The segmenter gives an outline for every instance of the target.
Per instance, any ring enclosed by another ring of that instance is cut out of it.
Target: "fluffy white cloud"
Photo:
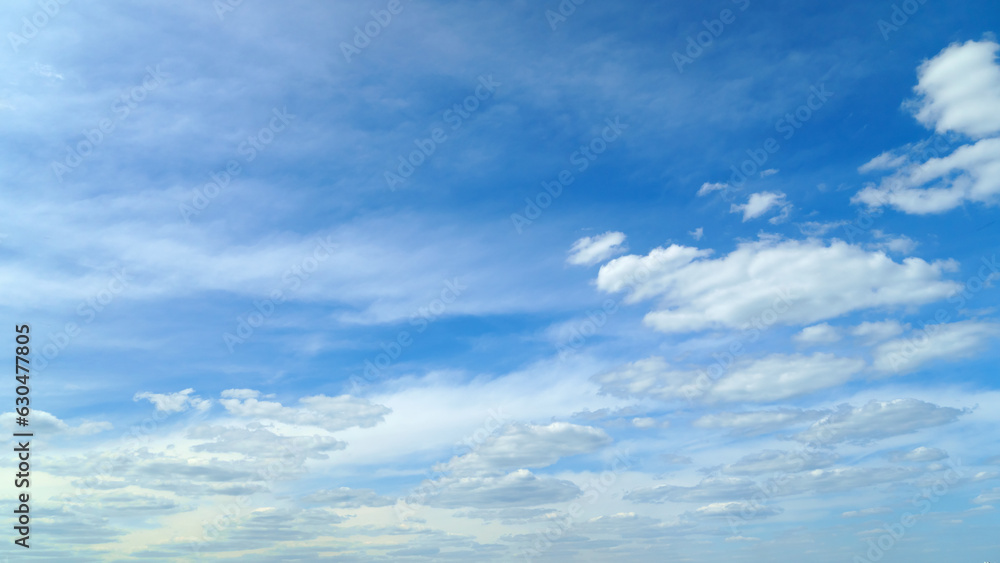
[[[927,262],[914,256],[897,263],[882,252],[873,252],[836,240],[827,245],[815,240],[797,241],[766,238],[757,241],[744,243],[725,257],[709,260],[710,251],[676,245],[655,249],[645,256],[625,255],[601,266],[596,285],[605,292],[629,291],[625,301],[632,303],[655,297],[661,299],[658,308],[645,316],[645,323],[664,332],[695,331],[716,328],[744,328],[774,324],[792,325],[812,323],[871,308],[923,304],[951,296],[962,288],[960,283],[942,280],[942,274],[958,266],[952,261]]]
[[[150,401],[158,412],[171,413],[183,412],[191,408],[201,411],[207,410],[211,405],[211,401],[199,398],[197,395],[193,395],[194,390],[190,388],[175,393],[161,394],[149,392],[144,392],[136,393],[133,398],[134,401],[145,400]]]
[[[825,344],[840,341],[841,337],[839,330],[825,322],[820,324],[807,327],[792,337],[797,342],[803,344]]]
[[[678,399],[696,399],[706,402],[729,402],[742,401],[759,402],[780,400],[812,392],[844,383],[866,366],[863,360],[837,357],[831,354],[815,354],[811,356],[774,354],[760,359],[745,360],[735,363],[724,376],[713,382],[707,371],[673,370],[661,357],[653,357],[628,364],[616,370],[596,375],[593,380],[601,385],[601,393],[625,398],[646,396],[668,401]]]
[[[910,103],[918,121],[940,133],[954,131],[978,139],[975,143],[962,146],[946,156],[931,158],[923,162],[912,162],[908,156],[885,152],[859,169],[862,173],[886,169],[895,171],[877,185],[871,184],[855,195],[852,201],[874,207],[888,205],[911,214],[940,213],[954,208],[967,201],[996,204],[1000,195],[1000,139],[994,136],[1000,132],[1000,67],[995,60],[1000,45],[992,41],[969,41],[963,44],[953,44],[918,68],[917,100]]]
[[[259,420],[268,420],[289,424],[315,426],[331,431],[335,431],[355,427],[367,428],[378,424],[391,410],[384,406],[373,404],[366,399],[347,396],[330,397],[323,395],[309,396],[301,398],[297,407],[288,407],[276,402],[258,400],[259,391],[241,389],[224,391],[220,403],[234,416]]]
[[[942,425],[956,421],[964,412],[955,408],[939,406],[915,399],[899,399],[890,401],[872,401],[860,407],[841,405],[838,410],[815,423],[807,430],[795,436],[798,441],[822,444],[834,444],[842,442],[866,444],[876,440],[899,435],[912,433],[924,428]]]
[[[696,240],[694,241],[700,241],[703,237],[704,231],[703,227],[699,227],[688,233],[690,235]]]
[[[867,186],[852,198],[852,202],[865,204],[871,207],[891,206],[910,214],[928,214],[944,212],[959,206],[966,200],[994,204],[1000,192],[1000,138],[987,138],[970,145],[961,146],[949,155],[930,159],[921,163],[908,164],[876,185],[872,184]]]
[[[916,104],[916,117],[925,126],[934,128],[938,133],[953,131],[963,133],[975,138],[979,138],[1000,132],[1000,67],[997,63],[997,55],[1000,45],[993,41],[968,41],[963,44],[954,43],[923,64],[918,69],[919,80],[915,90],[920,97]]]
[[[603,430],[564,422],[555,422],[548,425],[528,425],[514,424],[489,437],[470,452],[454,458],[436,470],[449,470],[455,473],[496,472],[517,469],[546,467],[555,463],[561,458],[591,452],[610,443],[611,439]]]
[[[576,265],[592,265],[623,252],[628,249],[623,244],[627,236],[620,232],[608,232],[594,237],[586,237],[576,240],[571,248],[567,262]]]
[[[918,369],[926,363],[941,359],[952,360],[969,357],[981,350],[988,341],[1000,336],[1000,325],[975,321],[963,321],[958,323],[927,325],[905,337],[887,342],[875,348],[873,365],[876,369],[886,372],[904,373]]]
[[[736,213],[742,212],[744,222],[757,218],[763,215],[772,208],[777,207],[783,208],[783,214],[789,207],[785,194],[780,192],[760,192],[751,194],[746,204],[733,204],[729,212]]]

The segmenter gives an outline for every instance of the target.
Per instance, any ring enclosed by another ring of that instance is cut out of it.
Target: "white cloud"
[[[801,233],[809,237],[821,237],[833,230],[849,224],[847,221],[840,221],[822,222],[810,221],[808,222],[798,223],[797,225]]]
[[[918,68],[918,85],[914,88],[919,98],[909,103],[919,121],[939,133],[958,132],[978,140],[974,143],[961,146],[948,155],[929,159],[921,163],[913,163],[907,156],[886,152],[861,167],[858,171],[895,170],[877,185],[871,184],[855,195],[852,201],[874,207],[889,205],[907,213],[918,214],[940,213],[962,205],[966,201],[996,204],[1000,195],[1000,139],[993,136],[1000,132],[1000,67],[995,60],[1000,45],[992,41],[969,41],[963,44],[953,44]]]
[[[925,325],[922,329],[912,332],[906,337],[887,342],[875,348],[873,367],[884,372],[904,373],[918,369],[926,363],[938,360],[953,360],[970,357],[981,351],[987,342],[1000,336],[1000,325],[975,321],[964,321],[947,324]]]
[[[611,439],[603,430],[564,422],[555,422],[548,425],[533,425],[511,424],[500,432],[489,437],[470,452],[457,457],[435,469],[443,471],[449,470],[458,473],[507,471],[517,469],[546,467],[555,463],[561,458],[591,452],[610,443]]]
[[[888,457],[889,461],[898,462],[904,461],[909,462],[929,462],[938,461],[949,457],[947,452],[938,448],[934,448],[922,446],[909,451],[899,451],[891,452]]]
[[[774,207],[783,207],[783,215],[788,210],[788,206],[785,194],[780,192],[760,192],[751,194],[746,204],[732,204],[730,211],[733,213],[743,212],[743,223],[763,215],[770,209]]]
[[[693,426],[701,428],[732,428],[734,434],[743,435],[758,435],[777,431],[796,425],[814,421],[826,414],[824,411],[812,410],[783,409],[766,410],[738,413],[722,413],[705,415],[693,422]]]
[[[537,477],[525,468],[502,476],[468,477],[446,477],[436,481],[426,481],[421,488],[432,492],[426,497],[425,504],[449,508],[467,507],[484,508],[499,508],[511,506],[534,506],[567,501],[577,497],[582,492],[576,485],[568,481],[545,477]]]
[[[736,462],[723,467],[721,472],[732,475],[757,475],[771,473],[793,473],[827,467],[834,464],[838,460],[838,456],[832,453],[812,451],[786,451],[766,450],[759,453],[747,455]]]
[[[911,254],[919,244],[909,237],[904,235],[893,236],[876,229],[872,231],[873,237],[879,240],[874,245],[875,248],[883,249],[900,254]]]
[[[962,410],[949,407],[943,407],[915,399],[897,399],[890,401],[879,401],[873,400],[861,407],[852,407],[848,405],[841,405],[838,410],[815,423],[807,430],[795,436],[798,441],[823,444],[833,444],[843,442],[866,444],[873,441],[894,436],[912,433],[924,428],[948,424],[955,421],[963,414]]]
[[[840,340],[841,336],[838,329],[826,323],[819,324],[807,327],[792,337],[792,339],[801,344],[826,344],[836,342]]]
[[[353,489],[346,487],[341,487],[336,489],[319,490],[308,495],[302,499],[307,502],[315,503],[334,508],[352,508],[389,506],[396,503],[396,499],[381,496],[371,489]]]
[[[593,380],[602,386],[599,392],[624,398],[637,397],[650,397],[667,401],[679,399],[698,399],[705,402],[734,402],[738,401],[761,402],[780,400],[812,392],[844,383],[866,366],[863,360],[837,357],[830,354],[815,354],[811,356],[774,354],[763,358],[739,361],[730,368],[727,374],[714,382],[705,371],[671,369],[663,358],[655,356],[627,364],[617,369],[594,376]]]
[[[608,232],[594,237],[584,237],[575,241],[571,248],[567,262],[574,265],[592,265],[605,260],[610,257],[628,250],[623,244],[627,236],[620,232]]]
[[[700,241],[703,237],[704,231],[702,227],[699,227],[688,233],[688,234],[697,241]]]
[[[771,168],[773,169],[768,169],[760,171],[760,178],[765,178],[778,173],[779,171],[780,170],[776,169]]]
[[[708,391],[707,396],[710,401],[776,401],[836,386],[846,382],[865,367],[864,360],[838,357],[831,354],[815,354],[811,356],[774,354],[770,356],[735,366],[731,375],[724,376]]]
[[[696,196],[702,196],[706,195],[715,191],[724,190],[730,186],[726,183],[711,183],[705,182],[699,189]]]
[[[77,425],[73,426],[45,411],[33,409],[30,413],[30,426],[29,430],[40,435],[64,434],[71,436],[85,436],[99,433],[113,428],[111,423],[104,421],[84,421]],[[0,414],[0,423],[6,428],[12,428],[17,427],[15,423],[17,415],[11,411]]]
[[[906,328],[902,324],[895,320],[884,320],[886,321],[868,322],[864,322],[854,327],[850,331],[852,335],[863,339],[870,344],[886,340],[903,333]]]
[[[699,508],[694,511],[694,515],[705,517],[716,517],[750,519],[761,518],[778,514],[782,512],[782,508],[752,503],[748,501],[735,501],[733,502],[723,502],[713,503]]]
[[[972,500],[973,503],[981,504],[1000,501],[1000,487],[985,491],[984,491]]]
[[[848,511],[841,514],[842,518],[848,518],[865,517],[888,513],[892,512],[892,509],[887,507],[875,507],[854,511]]]
[[[939,133],[953,131],[966,134],[974,138],[980,138],[1000,132],[1000,67],[997,63],[997,55],[1000,45],[993,41],[968,41],[963,44],[952,44],[930,60],[923,63],[918,70],[919,81],[914,89],[920,97],[915,106],[916,118],[927,127],[932,127]]]
[[[189,388],[176,393],[160,394],[149,392],[142,392],[134,394],[133,401],[146,400],[150,401],[158,412],[171,413],[183,412],[191,408],[201,411],[207,410],[211,405],[211,401],[206,399],[202,399],[195,395],[193,389]]]
[[[828,246],[817,240],[788,241],[770,237],[758,241],[744,243],[725,257],[709,260],[710,251],[676,245],[652,250],[647,256],[628,255],[617,258],[601,267],[597,281],[598,288],[609,293],[630,290],[625,301],[631,303],[655,297],[661,298],[658,308],[645,316],[645,323],[662,332],[681,332],[720,328],[752,328],[754,321],[788,325],[812,323],[871,308],[923,304],[951,296],[962,288],[960,283],[942,280],[942,273],[958,266],[952,261],[927,262],[914,256],[897,263],[882,252],[871,252],[835,239]]]
[[[259,420],[268,420],[289,424],[315,426],[331,431],[336,431],[354,427],[368,428],[382,422],[384,416],[392,411],[381,405],[373,404],[366,399],[344,395],[336,397],[321,395],[301,397],[298,407],[287,407],[277,402],[257,400],[257,392],[251,390],[226,390],[222,395],[227,398],[220,399],[220,403],[234,416]]]
[[[863,203],[871,207],[891,206],[910,214],[930,214],[944,212],[960,206],[965,200],[993,204],[1000,193],[1000,138],[987,138],[970,145],[961,146],[949,155],[930,159],[922,163],[908,165],[886,178],[877,186],[873,184],[867,186],[852,198],[852,203]]]

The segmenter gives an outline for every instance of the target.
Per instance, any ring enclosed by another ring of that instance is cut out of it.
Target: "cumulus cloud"
[[[757,218],[763,215],[773,208],[782,208],[782,214],[786,216],[790,211],[790,207],[787,202],[785,194],[780,192],[758,192],[750,195],[746,204],[733,204],[729,212],[738,213],[742,212],[744,222]]]
[[[916,370],[927,363],[938,360],[954,360],[973,356],[984,347],[986,343],[1000,335],[1000,325],[975,321],[964,321],[956,323],[928,325],[904,338],[896,339],[882,344],[875,349],[873,366],[880,371],[887,372],[903,373]]]
[[[696,241],[700,241],[703,237],[704,231],[703,227],[699,227],[687,233]]]
[[[925,428],[948,424],[957,420],[965,412],[955,408],[939,406],[915,399],[897,399],[890,401],[872,401],[860,407],[841,405],[836,412],[830,414],[815,423],[807,430],[795,436],[798,441],[828,445],[845,442],[864,445],[873,441],[899,435],[912,433]]]
[[[807,327],[792,337],[792,339],[801,344],[805,344],[809,345],[835,343],[841,339],[840,331],[827,323],[820,324]]]
[[[863,360],[837,357],[831,354],[797,355],[774,354],[767,357],[736,362],[725,375],[713,382],[707,372],[700,370],[674,370],[661,357],[652,357],[625,365],[618,369],[593,376],[593,380],[601,386],[600,393],[626,398],[635,397],[650,397],[666,401],[685,398],[710,402],[733,402],[738,401],[761,402],[780,400],[812,392],[844,383],[866,366]]]
[[[897,262],[880,252],[874,252],[836,240],[827,245],[817,240],[793,241],[765,238],[758,241],[744,243],[725,257],[710,260],[711,251],[676,245],[655,249],[647,255],[628,255],[617,258],[601,267],[597,281],[598,288],[609,293],[629,291],[625,301],[631,303],[659,297],[659,306],[644,317],[646,324],[663,332],[680,332],[722,328],[750,328],[763,323],[791,325],[813,323],[841,316],[850,312],[874,308],[924,304],[951,296],[961,289],[961,284],[942,279],[943,273],[957,268],[953,261],[927,262],[914,256]]]
[[[610,443],[611,439],[603,430],[564,422],[555,422],[548,425],[532,425],[514,424],[491,436],[469,453],[454,458],[437,470],[449,470],[456,473],[501,472],[517,469],[546,467],[555,463],[561,458],[591,452]]]
[[[239,389],[223,391],[220,402],[230,414],[238,417],[279,422],[296,425],[316,426],[331,431],[336,431],[354,427],[371,427],[383,421],[385,416],[392,411],[383,405],[373,404],[366,399],[344,395],[336,397],[321,395],[302,397],[299,401],[299,406],[289,407],[277,402],[259,400],[260,393],[254,390]]]
[[[567,262],[574,265],[592,265],[628,250],[623,244],[627,236],[620,232],[608,232],[594,237],[584,237],[575,241],[571,248]]]
[[[177,413],[186,411],[192,408],[199,411],[206,411],[211,405],[211,401],[206,399],[202,399],[195,395],[193,389],[189,388],[175,393],[161,394],[149,392],[142,392],[134,394],[133,401],[146,400],[152,403],[158,412],[171,413]]]
[[[979,138],[1000,132],[1000,67],[997,63],[997,55],[1000,45],[993,41],[968,41],[963,44],[954,43],[923,64],[918,69],[919,80],[915,90],[919,97],[914,106],[916,118],[925,126],[933,128],[939,133],[953,131]]]
[[[917,99],[909,103],[918,121],[939,133],[958,132],[977,140],[973,143],[961,146],[948,155],[913,163],[909,157],[891,152],[883,153],[858,169],[863,173],[878,170],[893,170],[891,174],[878,184],[869,184],[851,200],[872,207],[891,206],[910,214],[940,213],[957,207],[967,201],[995,204],[1000,193],[1000,139],[995,136],[1000,130],[1000,67],[996,59],[1000,45],[992,41],[969,41],[963,44],[953,44],[918,68]]]

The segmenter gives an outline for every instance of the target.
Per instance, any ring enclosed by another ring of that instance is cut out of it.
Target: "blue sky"
[[[33,549],[8,548],[14,560],[147,561],[237,558],[250,561],[672,561],[809,559],[819,561],[990,561],[1000,557],[995,534],[1000,488],[997,430],[997,205],[1000,200],[1000,9],[987,1],[823,4],[729,0],[705,3],[573,2],[202,2],[90,5],[9,1],[2,9],[3,50],[0,262],[5,319],[33,328]]]

